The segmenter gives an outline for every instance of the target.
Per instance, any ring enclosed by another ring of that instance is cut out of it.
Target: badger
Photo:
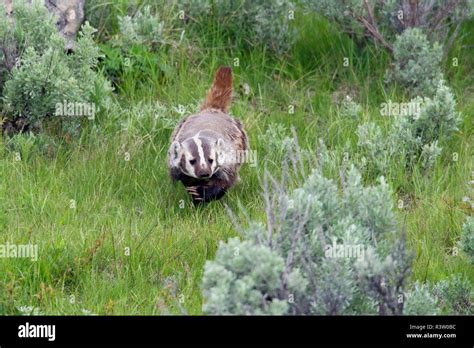
[[[213,82],[201,107],[199,113],[188,116],[177,125],[171,136],[171,143],[168,153],[169,174],[173,181],[181,181],[190,195],[194,203],[201,203],[222,198],[230,187],[240,180],[238,174],[243,158],[248,150],[248,139],[241,122],[228,114],[232,96],[232,72],[230,67],[220,67],[216,72]]]

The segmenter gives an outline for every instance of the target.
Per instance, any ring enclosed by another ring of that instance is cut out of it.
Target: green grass
[[[302,147],[314,151],[320,138],[342,158],[346,142],[353,153],[357,151],[356,122],[341,118],[331,99],[334,93],[354,92],[365,111],[363,121],[372,120],[383,125],[390,122],[379,115],[380,104],[386,98],[401,98],[400,91],[383,85],[383,75],[389,63],[388,55],[370,45],[361,48],[321,19],[304,15],[295,23],[302,33],[289,57],[275,57],[262,48],[245,50],[219,37],[219,28],[194,37],[195,50],[182,48],[156,53],[139,46],[132,48],[131,67],[122,67],[121,54],[106,42],[102,44],[107,57],[101,64],[104,71],[116,77],[116,113],[100,113],[96,120],[101,132],[92,124],[86,124],[81,137],[59,146],[53,154],[34,154],[28,146],[23,149],[21,161],[14,161],[14,154],[0,143],[0,240],[20,244],[39,244],[38,262],[10,258],[0,259],[0,314],[16,314],[18,306],[32,306],[47,314],[84,314],[83,310],[101,314],[200,314],[202,302],[200,284],[204,262],[213,257],[219,242],[237,234],[223,203],[228,205],[240,219],[244,220],[242,205],[252,220],[265,220],[260,182],[265,166],[272,172],[279,173],[281,156],[268,151],[261,136],[274,123],[295,128]],[[473,22],[464,28],[465,35],[452,51],[461,55],[460,72],[446,69],[464,116],[463,125],[451,140],[443,144],[443,155],[429,174],[415,170],[411,173],[398,166],[391,168],[385,176],[394,189],[394,204],[402,197],[408,201],[408,208],[397,211],[401,222],[406,218],[409,246],[416,254],[413,266],[413,280],[432,281],[443,279],[454,273],[462,273],[474,280],[473,268],[462,254],[452,255],[463,222],[470,209],[461,199],[469,194],[469,183],[472,167],[472,116],[474,109],[472,82],[473,71],[474,52],[460,46],[474,44]],[[244,166],[241,172],[242,181],[221,200],[202,207],[194,208],[181,185],[172,185],[168,177],[166,156],[171,128],[154,122],[154,109],[146,106],[158,101],[167,107],[166,117],[175,123],[181,116],[172,109],[180,104],[190,107],[199,105],[218,65],[233,65],[234,58],[239,58],[240,66],[234,68],[235,99],[231,110],[245,125],[252,149],[257,151],[259,163],[256,167]],[[251,92],[248,97],[238,93],[239,84],[251,85]],[[343,57],[349,57],[351,64],[347,69],[342,66]],[[294,115],[287,112],[289,104],[296,106]],[[365,175],[367,183],[375,182],[376,177]],[[122,131],[122,124],[130,120],[128,131]],[[119,13],[125,13],[122,2],[116,6]],[[458,161],[451,160],[453,152],[459,153]]]

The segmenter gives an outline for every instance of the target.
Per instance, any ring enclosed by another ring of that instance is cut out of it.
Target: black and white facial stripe
[[[179,168],[182,173],[188,176],[198,179],[207,179],[213,176],[219,169],[217,156],[219,147],[222,143],[222,139],[215,140],[201,135],[199,133],[191,138],[187,139],[181,143],[175,141],[172,146],[172,151],[173,165]]]

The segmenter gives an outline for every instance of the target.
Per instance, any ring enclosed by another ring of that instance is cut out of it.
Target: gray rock
[[[11,14],[12,10],[12,0],[5,0],[5,4],[6,14],[9,15]]]

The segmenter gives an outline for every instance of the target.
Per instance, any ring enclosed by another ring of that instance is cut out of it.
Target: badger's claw
[[[190,194],[198,194],[197,191],[197,187],[193,186],[190,186],[185,188]]]
[[[187,192],[189,193],[194,201],[202,201],[203,199],[198,191],[198,187],[196,186],[188,186],[190,187],[186,187]]]

